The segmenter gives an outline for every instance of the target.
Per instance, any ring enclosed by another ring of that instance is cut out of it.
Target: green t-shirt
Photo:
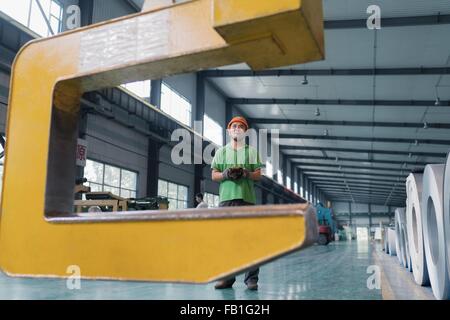
[[[226,146],[220,148],[216,153],[211,165],[212,168],[222,172],[229,168],[237,167],[241,167],[253,172],[254,171],[263,166],[261,162],[260,157],[256,149],[248,145],[237,150],[233,149],[231,145],[227,144]],[[254,181],[246,178],[242,178],[235,181],[229,180],[225,180],[220,183],[219,196],[220,202],[232,200],[241,199],[249,203],[256,204],[256,196],[254,188]]]

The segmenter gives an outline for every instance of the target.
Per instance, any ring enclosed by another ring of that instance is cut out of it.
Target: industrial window
[[[286,186],[287,188],[292,190],[291,181],[291,179],[288,175],[286,178]]]
[[[150,100],[151,86],[151,82],[150,80],[146,80],[144,81],[140,81],[123,84],[121,86],[133,93],[139,97],[147,101],[148,103]]]
[[[263,174],[268,177],[272,178],[273,176],[273,168],[272,163],[268,160],[267,159],[265,169],[263,170]]]
[[[190,102],[184,97],[175,91],[163,82],[161,88],[161,110],[187,126],[191,127],[191,122],[192,106]]]
[[[101,191],[108,192],[126,198],[136,198],[137,186],[137,173],[117,167],[94,161],[88,159],[84,170],[84,174],[88,181],[88,185],[91,189],[92,192],[97,192]]]
[[[294,190],[293,191],[298,194],[299,192],[298,187],[298,183],[296,182],[294,182]]]
[[[281,170],[278,170],[277,175],[277,182],[282,185],[283,183],[283,174]]]
[[[213,120],[207,115],[205,113],[204,118],[204,124],[203,122],[204,128],[204,135],[205,137],[213,142],[218,145],[221,146],[223,145],[223,129],[218,123]]]
[[[188,206],[188,186],[179,185],[174,183],[159,179],[158,182],[158,196],[167,197],[169,202],[169,210],[182,209],[186,209]]]
[[[214,194],[209,193],[205,193],[204,196],[204,200],[208,205],[210,207],[219,207],[219,201],[220,203],[219,196]]]
[[[46,37],[61,32],[63,11],[62,7],[57,0],[16,0],[12,1],[0,1],[0,10],[41,36]]]

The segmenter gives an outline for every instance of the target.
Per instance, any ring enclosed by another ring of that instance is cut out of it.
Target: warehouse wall
[[[208,82],[206,82],[205,97],[205,112],[209,117],[215,121],[225,129],[227,125],[226,112],[226,98],[220,93]]]
[[[102,21],[108,20],[119,17],[134,13],[137,13],[130,5],[125,2],[127,1],[119,0],[95,0],[94,2],[93,19],[93,23],[96,23]]]
[[[369,208],[368,204],[351,203],[352,220],[352,224],[354,227],[359,226],[369,226]],[[372,216],[372,228],[378,227],[380,223],[387,225],[392,221],[392,217],[394,216],[393,212],[396,208],[390,208],[386,206],[371,205],[371,213],[376,214],[385,213],[385,216],[380,216],[376,215]],[[337,219],[342,225],[346,225],[350,222],[349,213],[349,202],[333,202],[332,206],[334,213],[339,217]],[[339,215],[343,214],[343,216],[340,216]],[[391,218],[389,215],[390,212]]]
[[[189,191],[188,200],[189,200],[188,207],[194,207],[194,185],[195,169],[194,165],[174,165],[171,159],[171,148],[167,146],[163,146],[160,150],[159,178],[165,180],[175,183],[187,186]],[[196,108],[196,74],[183,74],[169,77],[162,80],[171,88],[187,99],[192,104],[192,113],[191,120],[194,119]]]
[[[137,192],[138,197],[143,197],[146,193],[147,162],[148,146],[148,138],[131,129],[127,128],[122,125],[112,122],[105,118],[89,114],[88,119],[86,138],[88,142],[88,158],[101,162],[117,166],[129,170],[133,171],[138,173]]]

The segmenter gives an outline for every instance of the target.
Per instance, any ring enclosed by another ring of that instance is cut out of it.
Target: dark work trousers
[[[258,282],[259,268],[254,269],[248,271],[245,274],[244,284],[248,284],[248,282],[256,283]],[[241,199],[234,199],[236,200],[232,200],[220,202],[219,207],[236,206],[243,206],[254,205],[251,203],[246,202]],[[236,281],[235,277],[234,277],[224,280],[226,281],[231,285]]]

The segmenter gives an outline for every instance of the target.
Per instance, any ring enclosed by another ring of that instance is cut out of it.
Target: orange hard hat
[[[237,122],[242,124],[245,125],[247,131],[249,128],[249,126],[245,118],[238,116],[236,117],[234,117],[229,123],[227,127],[227,129],[231,129],[230,128],[233,123],[237,123]]]

